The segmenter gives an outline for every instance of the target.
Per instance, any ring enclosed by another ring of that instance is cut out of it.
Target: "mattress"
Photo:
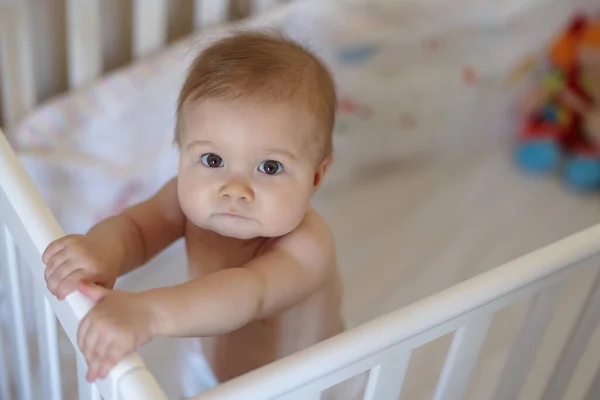
[[[485,2],[460,0],[451,11],[442,0],[390,2],[381,0],[370,2],[331,0],[296,1],[270,15],[243,22],[252,27],[277,27],[318,53],[333,70],[340,96],[339,113],[334,136],[335,162],[313,204],[332,225],[345,288],[344,317],[350,328],[417,300],[599,222],[600,206],[598,195],[579,195],[567,190],[557,177],[533,178],[521,174],[511,163],[512,136],[517,122],[513,107],[521,88],[507,85],[506,76],[524,57],[539,50],[576,8],[589,6],[586,1],[532,0],[525,2]],[[116,72],[88,88],[52,100],[26,118],[18,128],[14,142],[28,170],[67,233],[84,231],[95,221],[149,195],[176,172],[177,152],[171,144],[176,96],[188,64],[200,48],[229,29],[224,29],[186,38],[155,55]],[[496,374],[523,315],[523,304],[500,314],[486,343],[468,399],[488,399]],[[432,395],[449,338],[445,337],[417,351],[410,368],[403,398],[424,400]],[[133,291],[184,280],[184,247],[178,242],[143,269],[118,281],[119,287]],[[159,339],[140,351],[172,399],[178,396],[174,365],[159,358],[171,359],[176,340]],[[548,368],[574,316],[562,312],[553,326],[557,333],[546,343],[524,398],[534,398],[548,374]],[[570,282],[561,308],[581,301],[590,280],[588,275]],[[600,359],[588,354],[589,360],[567,398],[577,399]],[[70,388],[75,376],[66,376]],[[70,350],[65,344],[65,364]]]

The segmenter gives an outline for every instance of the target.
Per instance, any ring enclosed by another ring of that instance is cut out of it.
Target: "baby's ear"
[[[332,162],[332,156],[329,155],[324,158],[318,166],[315,172],[314,177],[314,183],[313,181],[314,190],[317,190],[321,184]]]

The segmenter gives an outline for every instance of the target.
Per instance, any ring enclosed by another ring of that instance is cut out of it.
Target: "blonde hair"
[[[335,113],[337,100],[335,86],[332,76],[322,61],[298,44],[279,35],[260,32],[247,31],[236,33],[220,40],[206,48],[193,62],[180,92],[177,109],[177,125],[175,133],[175,141],[179,146],[181,137],[181,115],[184,105],[210,98],[224,100],[253,99],[260,102],[273,103],[287,102],[305,108],[314,118],[323,158],[332,153],[332,134],[335,121]]]

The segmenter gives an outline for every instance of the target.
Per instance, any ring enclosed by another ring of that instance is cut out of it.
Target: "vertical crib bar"
[[[194,26],[198,29],[217,24],[227,20],[229,11],[229,0],[195,0],[194,5]]]
[[[151,53],[161,48],[166,41],[167,34],[168,12],[168,4],[167,0],[134,0],[133,7],[133,54],[136,59]]]
[[[535,296],[528,309],[524,322],[518,335],[510,352],[498,382],[494,395],[493,400],[517,399],[525,382],[531,367],[540,347],[543,337],[547,330],[557,305],[559,298],[565,284],[560,284],[549,288]]]
[[[456,331],[443,368],[433,400],[459,400],[463,398],[466,391],[469,380],[493,317],[493,315],[488,315],[468,325],[461,328]]]
[[[587,347],[600,319],[600,272],[596,277],[589,293],[567,340],[566,345],[558,359],[542,398],[544,400],[559,400],[563,398],[569,383]]]
[[[72,88],[77,88],[82,86],[88,84],[101,75],[103,63],[102,53],[100,0],[67,0],[67,39],[68,43],[69,85]]]
[[[373,368],[370,372],[368,381],[363,400],[382,400],[391,399],[395,400],[399,398],[403,385],[405,376],[410,362],[411,352],[407,353],[393,359]]]
[[[28,350],[27,349],[27,333],[25,327],[24,314],[22,304],[22,300],[21,283],[19,277],[19,269],[16,247],[12,237],[5,225],[4,228],[4,237],[7,265],[7,270],[10,295],[11,312],[13,326],[12,327],[15,340],[15,345],[14,349],[18,366],[18,391],[20,400],[32,400],[32,381]]]
[[[3,326],[1,323],[1,317],[0,319],[0,399],[10,399],[11,397],[10,382],[9,378],[10,372],[6,366],[6,355],[4,349],[6,348],[5,339],[3,335]],[[3,305],[1,296],[0,298],[0,307]]]
[[[60,369],[60,361],[57,332],[57,323],[55,315],[49,303],[43,294],[39,293],[36,297],[36,315],[38,339],[40,366],[45,396],[44,399],[55,400],[59,400],[63,399]]]
[[[31,38],[29,3],[24,1],[4,4],[0,14],[0,67],[2,71],[0,75],[2,90],[2,107],[4,124],[9,134],[14,127],[33,107],[36,100],[35,83],[32,58],[33,54]]]

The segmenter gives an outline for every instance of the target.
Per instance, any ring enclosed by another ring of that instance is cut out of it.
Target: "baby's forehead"
[[[208,134],[212,133],[221,134],[229,130],[243,130],[249,134],[256,135],[257,139],[261,137],[268,137],[274,140],[280,139],[309,140],[314,140],[312,133],[315,129],[316,123],[315,119],[305,108],[289,103],[263,103],[248,101],[226,101],[209,99],[187,105],[184,109],[182,115],[184,127],[191,131],[207,131],[201,133]]]
[[[187,105],[182,111],[183,142],[203,140],[218,143],[226,143],[230,140],[243,139],[233,144],[251,143],[249,147],[260,148],[282,148],[297,153],[297,156],[312,156],[313,148],[318,148],[322,140],[316,132],[316,120],[306,109],[290,103],[272,103],[262,104],[258,102],[211,100],[197,101]]]

